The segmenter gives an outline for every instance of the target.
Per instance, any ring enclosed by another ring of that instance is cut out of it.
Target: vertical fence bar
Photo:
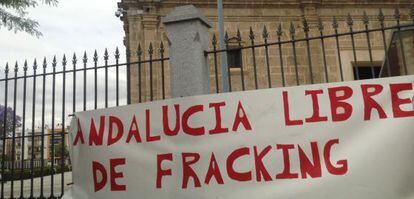
[[[87,59],[88,61],[86,51],[84,52],[83,61],[83,67],[84,65],[83,70],[83,111],[86,111],[87,107],[87,94],[86,96],[87,90]]]
[[[23,106],[22,125],[21,144],[22,145],[21,149],[21,153],[20,178],[20,197],[23,198],[24,196],[23,190],[24,186],[23,174],[24,166],[24,161],[25,159],[24,154],[25,148],[25,144],[26,116],[26,98],[27,78],[27,71],[28,67],[27,65],[27,61],[25,60],[23,69],[24,73],[23,80]]]
[[[153,50],[152,41],[149,46],[149,51],[148,49],[149,57],[149,64],[150,80],[150,101],[153,101]]]
[[[406,62],[405,51],[404,44],[402,40],[401,32],[400,19],[401,17],[400,12],[398,8],[396,8],[395,11],[394,16],[396,20],[397,24],[397,30],[398,30],[397,34],[399,41],[400,45],[401,55],[403,62],[404,70],[406,76],[408,73],[407,65]]]
[[[385,17],[381,9],[380,8],[378,16],[378,20],[380,21],[381,33],[384,49],[385,55],[385,59],[387,66],[387,70],[389,78],[390,77],[392,76],[391,71],[391,69],[388,54],[388,48],[386,40],[385,35],[384,23]]]
[[[13,105],[13,111],[12,130],[12,156],[11,163],[12,161],[11,170],[11,174],[12,178],[11,183],[11,193],[10,197],[13,198],[14,198],[14,174],[15,164],[16,142],[16,112],[17,104],[16,106],[17,98],[17,81],[18,67],[18,63],[16,62],[14,70],[14,86]]]
[[[212,39],[213,51],[214,61],[215,77],[216,89],[216,93],[219,93],[220,92],[219,89],[218,75],[218,71],[217,54],[217,39],[215,34],[214,34]]]
[[[162,88],[162,99],[165,99],[165,79],[164,75],[165,71],[164,66],[164,51],[165,51],[163,42],[161,40],[160,46],[159,53],[160,51],[161,65],[161,72]]]
[[[243,63],[240,64],[241,77],[242,91],[246,90],[245,89],[244,73]],[[242,47],[241,43],[242,39],[241,34],[239,29],[237,29],[237,40],[239,48],[241,48]]]
[[[47,65],[46,58],[44,58],[43,63],[42,85],[42,106],[41,125],[42,129],[41,130],[41,169],[40,190],[40,198],[43,198],[44,196],[43,190],[44,186],[44,145],[45,145],[44,141],[45,131],[44,132],[45,126],[45,100],[46,80],[46,69]]]
[[[76,79],[76,58],[75,54],[74,54],[72,62],[73,66],[73,102],[72,113],[75,113],[76,111],[76,83],[75,85]],[[64,118],[64,115],[63,116]]]
[[[139,94],[139,103],[143,102],[142,101],[142,86],[141,82],[142,84],[141,73],[142,65],[141,61],[142,57],[142,51],[141,46],[139,43],[137,52],[138,60],[138,86],[139,92],[138,90]]]
[[[127,103],[128,105],[131,104],[131,87],[130,72],[131,70],[130,71],[131,66],[130,68],[131,53],[130,49],[126,49],[126,66],[127,82]]]
[[[34,145],[35,139],[35,119],[36,113],[35,115],[36,105],[36,82],[37,76],[36,72],[37,68],[37,63],[35,58],[33,66],[33,78],[32,105],[32,132],[31,136],[32,148],[31,152],[30,171],[31,175],[30,184],[30,198],[32,198],[34,197],[33,193],[34,195],[33,187],[34,189],[34,162],[35,156],[34,151],[35,143]]]
[[[62,72],[62,116],[61,114],[62,120],[62,129],[61,133],[62,139],[61,158],[61,163],[60,161],[61,167],[61,196],[59,197],[62,197],[64,193],[64,171],[65,171],[64,167],[65,161],[65,157],[64,150],[66,146],[65,145],[65,119],[66,91],[66,66],[67,62],[66,57],[67,56],[63,55],[62,66],[63,67]],[[95,68],[96,70],[96,65]]]
[[[73,69],[73,96],[72,94],[73,99],[72,104],[73,102],[72,112],[75,113],[76,111],[76,65],[77,61],[76,54],[74,53],[72,61]]]
[[[325,76],[325,82],[328,83],[329,81],[328,67],[327,66],[325,46],[324,37],[324,32],[323,34],[324,28],[323,23],[320,17],[318,20],[318,28],[320,33],[322,53],[323,57],[323,61]]]
[[[227,68],[228,79],[227,77],[229,88],[229,92],[232,92],[231,78],[230,67],[227,60],[225,60]],[[225,48],[226,52],[225,51],[226,55],[229,51],[229,37],[227,31],[225,33],[224,43],[225,45],[226,50]],[[227,58],[229,57],[227,56],[223,57],[222,58],[222,59]]]
[[[298,67],[297,60],[296,47],[295,32],[295,28],[293,22],[291,22],[290,27],[291,40],[293,53],[294,59],[295,72],[296,80],[296,84],[299,85],[300,85],[299,80]]]
[[[280,61],[281,78],[283,87],[285,87],[286,86],[284,70],[283,56],[282,52],[281,37],[283,33],[282,27],[280,23],[279,23],[276,33],[277,33],[278,41],[278,45]]]
[[[336,48],[338,60],[339,64],[340,74],[341,81],[344,81],[343,71],[341,55],[340,50],[339,38],[338,33],[338,23],[336,17],[333,17],[333,21],[332,26],[334,30],[335,34]]]
[[[5,165],[5,150],[7,134],[7,119],[8,101],[8,79],[9,67],[7,63],[6,62],[5,75],[5,92],[4,90],[5,102],[4,109],[5,109],[3,121],[4,131],[2,137],[2,144],[3,142],[2,149],[2,160],[1,170],[4,175]],[[4,198],[4,186],[5,178],[2,178],[1,181],[1,198]]]
[[[94,63],[94,107],[95,111],[97,109],[98,97],[98,83],[97,78],[98,74],[97,69],[97,65],[98,59],[97,50],[95,50],[93,59]]]
[[[128,48],[126,50],[126,72],[127,78],[126,76],[127,82],[127,103],[128,105],[131,104],[131,72],[131,51],[128,46]]]
[[[119,60],[120,54],[118,48],[119,47],[116,47],[115,54],[115,60],[116,66],[115,64],[116,74],[116,106],[119,106]]]
[[[363,13],[363,21],[365,28],[365,33],[368,47],[370,63],[371,74],[373,78],[377,78],[375,74],[375,71],[373,65],[373,58],[372,54],[371,43],[369,31],[369,19],[367,14],[365,10]]]
[[[313,76],[312,62],[310,49],[309,34],[309,26],[307,21],[305,17],[304,16],[302,21],[303,25],[303,30],[305,34],[306,45],[307,49],[307,55],[309,68],[311,84],[313,84],[314,83]]]
[[[266,65],[267,73],[268,87],[270,88],[272,87],[271,78],[270,64],[269,55],[268,43],[269,33],[266,26],[265,25],[263,29],[262,36],[264,41],[265,47],[265,51]]]
[[[254,46],[255,42],[254,43],[255,37],[254,33],[251,26],[250,28],[250,32],[249,37],[251,42],[252,58],[253,58],[252,63],[253,61],[254,77],[255,89],[256,89],[260,88],[258,86],[257,69],[256,61],[255,48]]]
[[[347,24],[349,28],[349,33],[351,37],[351,42],[353,54],[355,64],[357,64],[357,58],[355,46],[354,34],[353,27],[353,20],[350,14],[348,14],[347,19]],[[355,73],[358,81],[360,79],[359,70],[357,67],[352,66],[355,71]]]
[[[108,108],[108,61],[109,55],[107,49],[105,48],[104,56],[105,70],[105,108]]]
[[[52,112],[51,117],[52,115],[51,128],[51,145],[52,143],[51,152],[51,178],[50,176],[51,182],[51,193],[50,195],[53,199],[54,195],[54,188],[55,160],[55,98],[56,78],[56,67],[57,63],[56,60],[56,56],[54,56],[52,63],[52,108]]]

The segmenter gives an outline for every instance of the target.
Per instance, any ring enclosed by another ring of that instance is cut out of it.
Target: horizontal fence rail
[[[4,73],[0,73],[0,122],[1,176],[1,198],[60,198],[72,182],[70,173],[71,165],[67,150],[69,144],[67,135],[70,116],[76,112],[170,98],[169,79],[169,64],[168,51],[163,42],[148,44],[145,50],[139,45],[135,50],[127,50],[123,56],[117,48],[111,55],[106,48],[101,58],[96,50],[90,58],[86,52],[81,56],[74,54],[69,60],[64,54],[60,60],[55,56],[51,61],[44,59],[40,62],[34,60],[32,64],[25,62],[23,64],[15,63],[13,67],[6,64]],[[393,21],[385,20],[384,14],[380,10],[376,20],[371,20],[365,13],[355,21],[351,15],[334,18],[330,21],[302,19],[295,22],[264,25],[260,36],[253,27],[247,30],[228,30],[224,39],[227,48],[223,49],[218,48],[219,39],[212,34],[211,50],[204,52],[210,64],[211,93],[223,93],[221,79],[221,57],[227,57],[230,91],[237,91],[328,82],[332,82],[412,74],[414,51],[414,9],[411,15],[410,21],[402,23],[400,11],[396,8]]]

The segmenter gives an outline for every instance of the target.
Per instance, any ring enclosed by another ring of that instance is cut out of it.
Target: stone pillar
[[[172,98],[205,94],[210,94],[210,88],[209,67],[207,58],[204,54],[204,50],[208,50],[209,44],[209,29],[211,25],[203,14],[192,5],[176,7],[173,11],[162,20],[165,26],[169,42],[170,50],[171,94]]]
[[[136,53],[138,48],[138,44],[142,41],[143,37],[142,24],[142,16],[133,12],[135,10],[128,10],[128,15],[126,16],[127,20],[123,20],[128,22],[127,31],[125,31],[126,33],[126,44],[125,46],[131,50],[131,54],[130,61],[134,62],[138,61],[137,55]],[[139,88],[138,79],[138,69],[137,65],[131,65],[130,70],[129,76],[130,82],[131,87],[130,88],[131,103],[138,103],[139,101],[139,97],[138,86]]]
[[[151,43],[153,47],[153,59],[158,58],[157,45],[159,41],[158,36],[158,30],[159,22],[157,14],[147,14],[142,16],[142,29],[143,33],[142,44],[141,42],[143,52],[143,56],[142,60],[149,60],[149,47]],[[142,70],[142,83],[143,101],[150,101],[150,71],[149,64],[144,64]],[[159,99],[158,95],[160,90],[161,89],[155,89],[158,87],[158,83],[160,78],[158,74],[160,68],[156,64],[158,63],[153,63],[152,71],[152,75],[153,81],[152,80],[153,88],[153,99]]]
[[[312,63],[312,69],[313,79],[314,83],[325,83],[325,72],[323,62],[323,57],[321,45],[320,40],[311,40],[309,43],[310,52],[310,56]],[[319,0],[301,0],[300,5],[302,10],[303,16],[307,21],[310,30],[309,33],[309,37],[319,36],[318,25],[318,17],[319,19],[318,7],[322,2]],[[305,79],[307,84],[311,83],[310,80],[310,74],[308,66],[308,55],[306,50],[305,53],[305,66],[304,70],[301,74],[305,74]],[[328,46],[327,43],[328,40],[325,40],[325,48],[331,47],[332,45]],[[329,75],[333,75],[332,74],[329,69]],[[303,45],[306,45],[305,42],[302,42]],[[331,77],[330,81],[333,79]],[[303,29],[300,30],[303,31]]]

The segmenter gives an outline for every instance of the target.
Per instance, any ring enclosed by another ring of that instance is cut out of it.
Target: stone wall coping
[[[162,18],[162,23],[166,24],[177,23],[185,21],[195,20],[199,20],[203,23],[209,28],[213,27],[212,26],[210,22],[207,19],[195,6],[191,5],[188,5],[184,6],[176,7],[170,14],[165,17]]]

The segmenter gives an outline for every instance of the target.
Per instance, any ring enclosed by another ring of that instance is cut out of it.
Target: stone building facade
[[[395,14],[395,8],[400,8],[400,24],[413,23],[412,0],[360,0],[356,1],[342,0],[258,0],[254,1],[224,0],[224,25],[229,37],[229,47],[238,45],[236,37],[238,29],[241,34],[241,46],[248,46],[252,44],[249,35],[251,26],[255,36],[255,44],[263,43],[262,31],[265,25],[269,33],[268,43],[277,41],[277,28],[280,23],[283,31],[281,41],[288,41],[292,39],[290,32],[291,22],[295,30],[295,39],[305,38],[303,20],[305,18],[309,26],[309,37],[320,37],[319,18],[324,26],[323,35],[336,34],[333,25],[333,17],[338,20],[338,33],[345,33],[350,31],[346,21],[348,13],[353,17],[353,30],[365,30],[365,25],[363,21],[365,11],[369,20],[368,29],[373,29],[381,27],[378,17],[380,8],[384,14],[384,23],[386,27],[396,25]],[[311,39],[308,45],[305,41],[295,42],[296,64],[298,69],[300,85],[312,83],[309,67],[311,64],[313,83],[355,80],[355,70],[361,69],[361,74],[365,71],[363,67],[373,67],[381,69],[385,62],[384,44],[381,31],[369,33],[370,41],[368,45],[366,33],[355,34],[355,44],[353,48],[350,35],[339,38],[339,48],[337,48],[335,37],[324,39],[324,52],[321,46],[321,39]],[[200,10],[213,25],[210,33],[218,35],[217,26],[217,9],[216,0],[122,0],[118,6],[126,11],[121,18],[124,23],[125,36],[124,43],[127,49],[132,49],[131,62],[139,60],[134,50],[140,45],[142,50],[142,60],[150,59],[148,49],[151,43],[154,49],[153,58],[159,58],[160,54],[159,50],[160,42],[168,43],[162,18],[172,11],[177,6],[192,4]],[[269,61],[271,81],[271,87],[282,87],[281,66],[278,45],[271,45],[268,49],[268,60],[265,55],[265,47],[255,48],[255,57],[259,88],[265,88],[269,87],[267,75],[267,61]],[[292,44],[288,43],[282,45],[284,69],[286,85],[296,85],[295,62]],[[254,89],[253,55],[251,49],[240,50],[240,62],[236,64],[242,64],[247,89]],[[395,50],[389,52],[394,58],[389,60],[395,69],[393,73],[402,73],[402,53],[398,43],[392,46],[393,30],[386,30],[385,35],[386,44]],[[414,73],[414,34],[411,30],[403,33],[405,60],[409,72]],[[162,78],[160,63],[154,62],[152,68],[153,77],[152,83],[154,99],[162,99]],[[132,104],[139,99],[138,66],[133,64],[129,73]],[[141,70],[141,84],[142,102],[150,99],[150,87],[149,66],[144,64]],[[241,69],[236,66],[231,68],[230,72],[233,90],[241,90],[240,81]],[[166,96],[169,97],[169,76],[168,61],[166,61],[164,77]],[[211,93],[215,92],[215,82],[213,57],[209,56],[211,68]],[[165,51],[165,57],[168,57],[168,46]],[[325,75],[325,64],[329,74]],[[356,52],[357,58],[355,63],[354,48]]]
[[[34,155],[35,159],[40,159],[41,153],[41,141],[42,137],[40,136],[42,132],[40,128],[36,128],[34,132],[34,142],[32,145],[31,141],[32,131],[28,129],[26,131],[26,135],[24,145],[25,150],[24,153],[24,160],[31,158],[32,148]],[[53,131],[55,135],[53,140],[51,135],[53,130],[49,129],[45,129],[47,136],[44,136],[44,155],[45,159],[51,159],[52,142],[54,142],[54,145],[58,145],[62,143],[62,128],[57,128]],[[14,157],[12,157],[12,139],[6,139],[6,150],[5,155],[11,159],[17,160],[21,160],[21,148],[23,144],[21,136],[22,136],[22,129],[16,130],[15,148]],[[68,148],[69,146],[67,131],[65,128],[65,147]],[[56,158],[60,158],[60,154],[56,154]]]

